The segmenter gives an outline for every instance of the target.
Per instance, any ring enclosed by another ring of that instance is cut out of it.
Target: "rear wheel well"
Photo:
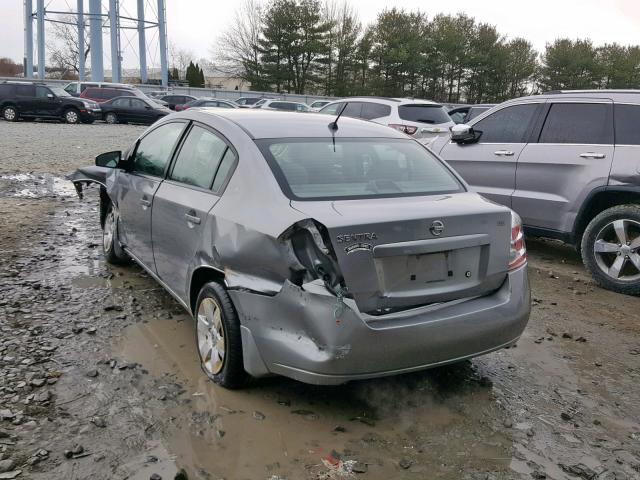
[[[211,267],[199,267],[194,272],[191,279],[189,294],[189,298],[191,313],[195,312],[197,300],[200,291],[205,284],[209,282],[214,281],[224,286],[224,273]]]
[[[100,224],[102,228],[104,228],[105,220],[109,205],[112,203],[110,198],[104,186],[100,185]]]
[[[574,243],[580,248],[582,237],[587,226],[598,214],[607,209],[618,205],[631,204],[640,204],[640,193],[629,191],[613,191],[607,190],[598,193],[592,196],[579,214],[574,230]]]

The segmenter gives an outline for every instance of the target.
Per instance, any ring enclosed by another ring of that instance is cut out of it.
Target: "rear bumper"
[[[418,308],[402,312],[375,317],[360,313],[352,301],[346,300],[347,307],[337,321],[335,317],[336,298],[318,284],[306,284],[303,289],[287,282],[276,296],[261,295],[245,291],[229,291],[241,319],[245,368],[253,376],[275,373],[313,384],[339,384],[352,380],[391,375],[424,369],[466,359],[508,346],[519,338],[527,323],[530,311],[530,293],[526,265],[508,274],[502,287],[491,295]]]

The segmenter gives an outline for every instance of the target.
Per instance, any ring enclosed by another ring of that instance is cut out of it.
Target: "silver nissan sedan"
[[[419,370],[460,361],[512,345],[519,338],[530,316],[530,296],[521,220],[510,210],[469,191],[463,180],[431,151],[402,133],[367,121],[310,114],[240,110],[202,109],[171,114],[150,127],[127,152],[109,152],[96,157],[96,165],[79,169],[70,177],[81,196],[83,183],[99,182],[104,255],[110,264],[135,260],[196,318],[195,337],[203,371],[214,381],[227,388],[241,387],[248,378],[279,374],[312,384],[331,384]]]

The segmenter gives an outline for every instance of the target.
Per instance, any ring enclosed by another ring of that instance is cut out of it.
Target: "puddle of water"
[[[76,196],[75,186],[68,180],[48,174],[35,175],[31,174],[11,174],[9,175],[0,175],[0,191],[9,196],[29,198],[37,198],[53,196],[64,197],[72,197]]]
[[[183,385],[188,403],[181,407],[151,406],[156,416],[175,417],[174,426],[164,440],[164,446],[176,459],[176,464],[194,475],[203,470],[217,478],[268,478],[272,475],[281,475],[287,478],[309,478],[310,472],[320,476],[311,478],[331,478],[321,460],[333,451],[350,453],[358,460],[369,464],[368,478],[397,478],[399,460],[406,457],[416,462],[408,469],[415,474],[429,471],[430,478],[457,478],[461,467],[507,470],[511,459],[509,450],[512,441],[489,425],[487,415],[501,416],[502,412],[497,407],[490,391],[471,380],[474,374],[468,365],[452,376],[435,372],[355,383],[337,387],[316,387],[281,378],[265,379],[242,391],[231,391],[220,388],[208,380],[199,367],[195,345],[193,322],[190,316],[183,314],[170,319],[153,319],[130,326],[122,333],[119,354],[124,360],[138,362],[157,377],[164,377],[168,383],[174,379]],[[356,417],[373,420],[369,425]],[[335,431],[340,426],[345,432]]]

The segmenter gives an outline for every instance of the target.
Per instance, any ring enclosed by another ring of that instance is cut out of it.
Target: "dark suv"
[[[46,118],[58,119],[71,124],[76,124],[80,122],[89,124],[101,116],[101,111],[99,106],[96,102],[74,98],[66,91],[58,87],[49,87],[43,84],[20,82],[5,82],[0,84],[0,111],[4,119],[8,121],[16,121],[21,118],[25,119]]]
[[[451,139],[439,139],[430,146],[454,167],[475,190],[492,200],[510,207],[521,215],[527,234],[560,239],[575,245],[582,255],[584,264],[600,285],[622,293],[640,295],[640,91],[599,90],[554,92],[511,100],[495,107],[469,122],[453,127]]]

